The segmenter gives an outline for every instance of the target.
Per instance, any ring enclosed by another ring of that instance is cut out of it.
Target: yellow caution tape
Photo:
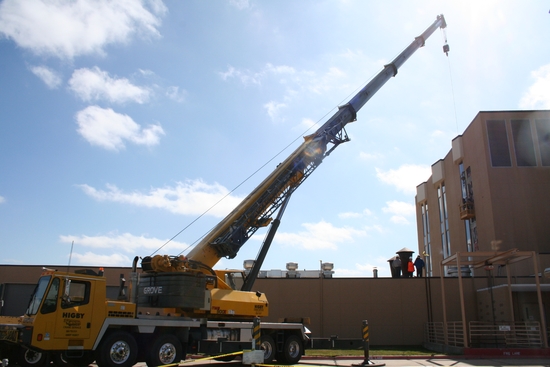
[[[200,362],[200,361],[216,359],[225,357],[230,356],[234,356],[238,355],[243,354],[244,351],[239,351],[235,352],[206,357],[195,359],[189,359],[184,361],[180,363],[168,364],[169,365],[157,366],[160,367],[169,367],[180,366],[187,363],[194,362]]]

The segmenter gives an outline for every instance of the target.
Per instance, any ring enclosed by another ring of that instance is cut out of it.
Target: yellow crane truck
[[[291,195],[337,146],[349,140],[344,126],[356,120],[357,111],[391,78],[396,75],[399,68],[437,29],[447,27],[443,15],[439,15],[434,22],[403,51],[314,133],[304,138],[304,142],[269,174],[238,206],[219,223],[185,256],[156,255],[143,257],[138,268],[139,257],[135,257],[128,288],[122,281],[118,299],[107,299],[106,279],[101,271],[86,269],[69,272],[45,269],[36,286],[25,314],[20,317],[0,317],[0,358],[8,358],[23,367],[40,367],[51,361],[58,366],[86,366],[95,361],[99,367],[130,367],[143,360],[149,367],[179,363],[190,352],[218,356],[251,347],[253,319],[268,316],[269,304],[264,293],[252,291],[253,285],[280,222],[281,217]],[[266,364],[276,359],[281,364],[295,364],[301,359],[308,340],[307,330],[303,322],[261,322],[261,342]],[[214,265],[222,258],[234,258],[241,247],[258,229],[270,225],[257,259],[246,276],[243,271],[213,270]],[[442,47],[448,53],[448,44]]]

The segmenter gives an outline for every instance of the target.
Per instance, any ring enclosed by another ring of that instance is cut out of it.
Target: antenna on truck
[[[71,247],[69,259],[67,269],[67,273],[69,273],[69,269],[71,264],[72,255],[74,243],[74,239],[71,244]]]

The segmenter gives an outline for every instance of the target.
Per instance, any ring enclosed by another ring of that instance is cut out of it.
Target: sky
[[[432,164],[449,153],[452,139],[463,132],[479,111],[550,109],[550,6],[547,1],[315,0],[290,1],[246,0],[179,1],[143,0],[1,0],[0,11],[0,264],[103,266],[130,266],[135,256],[187,254],[193,244],[228,213],[301,143],[303,137],[319,126],[443,13],[449,27],[435,32],[425,43],[358,113],[357,121],[345,127],[351,141],[339,146],[292,196],[262,270],[284,269],[287,262],[297,262],[299,270],[318,270],[322,261],[334,263],[334,277],[372,277],[376,267],[380,277],[391,276],[388,261],[404,246],[418,252],[415,207],[416,186],[430,178]],[[235,259],[220,259],[215,269],[242,269],[244,260],[255,258],[266,232],[261,230],[243,246]],[[448,57],[441,51],[446,38],[451,49]]]

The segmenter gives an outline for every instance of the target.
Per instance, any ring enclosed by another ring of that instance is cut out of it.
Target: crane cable
[[[182,229],[169,239],[149,256],[152,256],[158,252],[182,233],[204,216],[226,198],[254,176],[285,151],[298,140],[309,133],[313,128],[320,125],[320,122],[325,120],[329,114],[338,109],[338,106],[346,101],[359,90],[379,72],[373,74],[373,76],[343,98],[339,104],[328,111],[313,124],[309,127],[301,134],[299,135],[288,144],[242,181],[230,191],[202,213],[198,216]],[[180,252],[178,256],[186,251],[207,235],[214,227],[206,232]]]
[[[150,255],[151,257],[158,252],[197,221],[204,216],[221,202],[254,176],[285,151],[305,134],[315,126],[331,112],[329,111],[314,124],[304,131],[304,133],[293,140],[263,164],[225,195],[198,216],[182,229],[169,239],[161,246]],[[191,244],[181,251],[178,255],[180,255],[196,244],[200,239],[204,238],[205,235],[211,231],[213,227],[208,231],[206,232]]]
[[[442,28],[442,35],[444,43],[444,51],[446,54],[448,60],[449,74],[450,84],[453,103],[454,113],[455,115],[456,133],[459,134],[458,121],[456,105],[456,100],[455,96],[454,89],[452,74],[451,62],[449,57],[448,56],[449,48],[447,39],[446,30]]]

